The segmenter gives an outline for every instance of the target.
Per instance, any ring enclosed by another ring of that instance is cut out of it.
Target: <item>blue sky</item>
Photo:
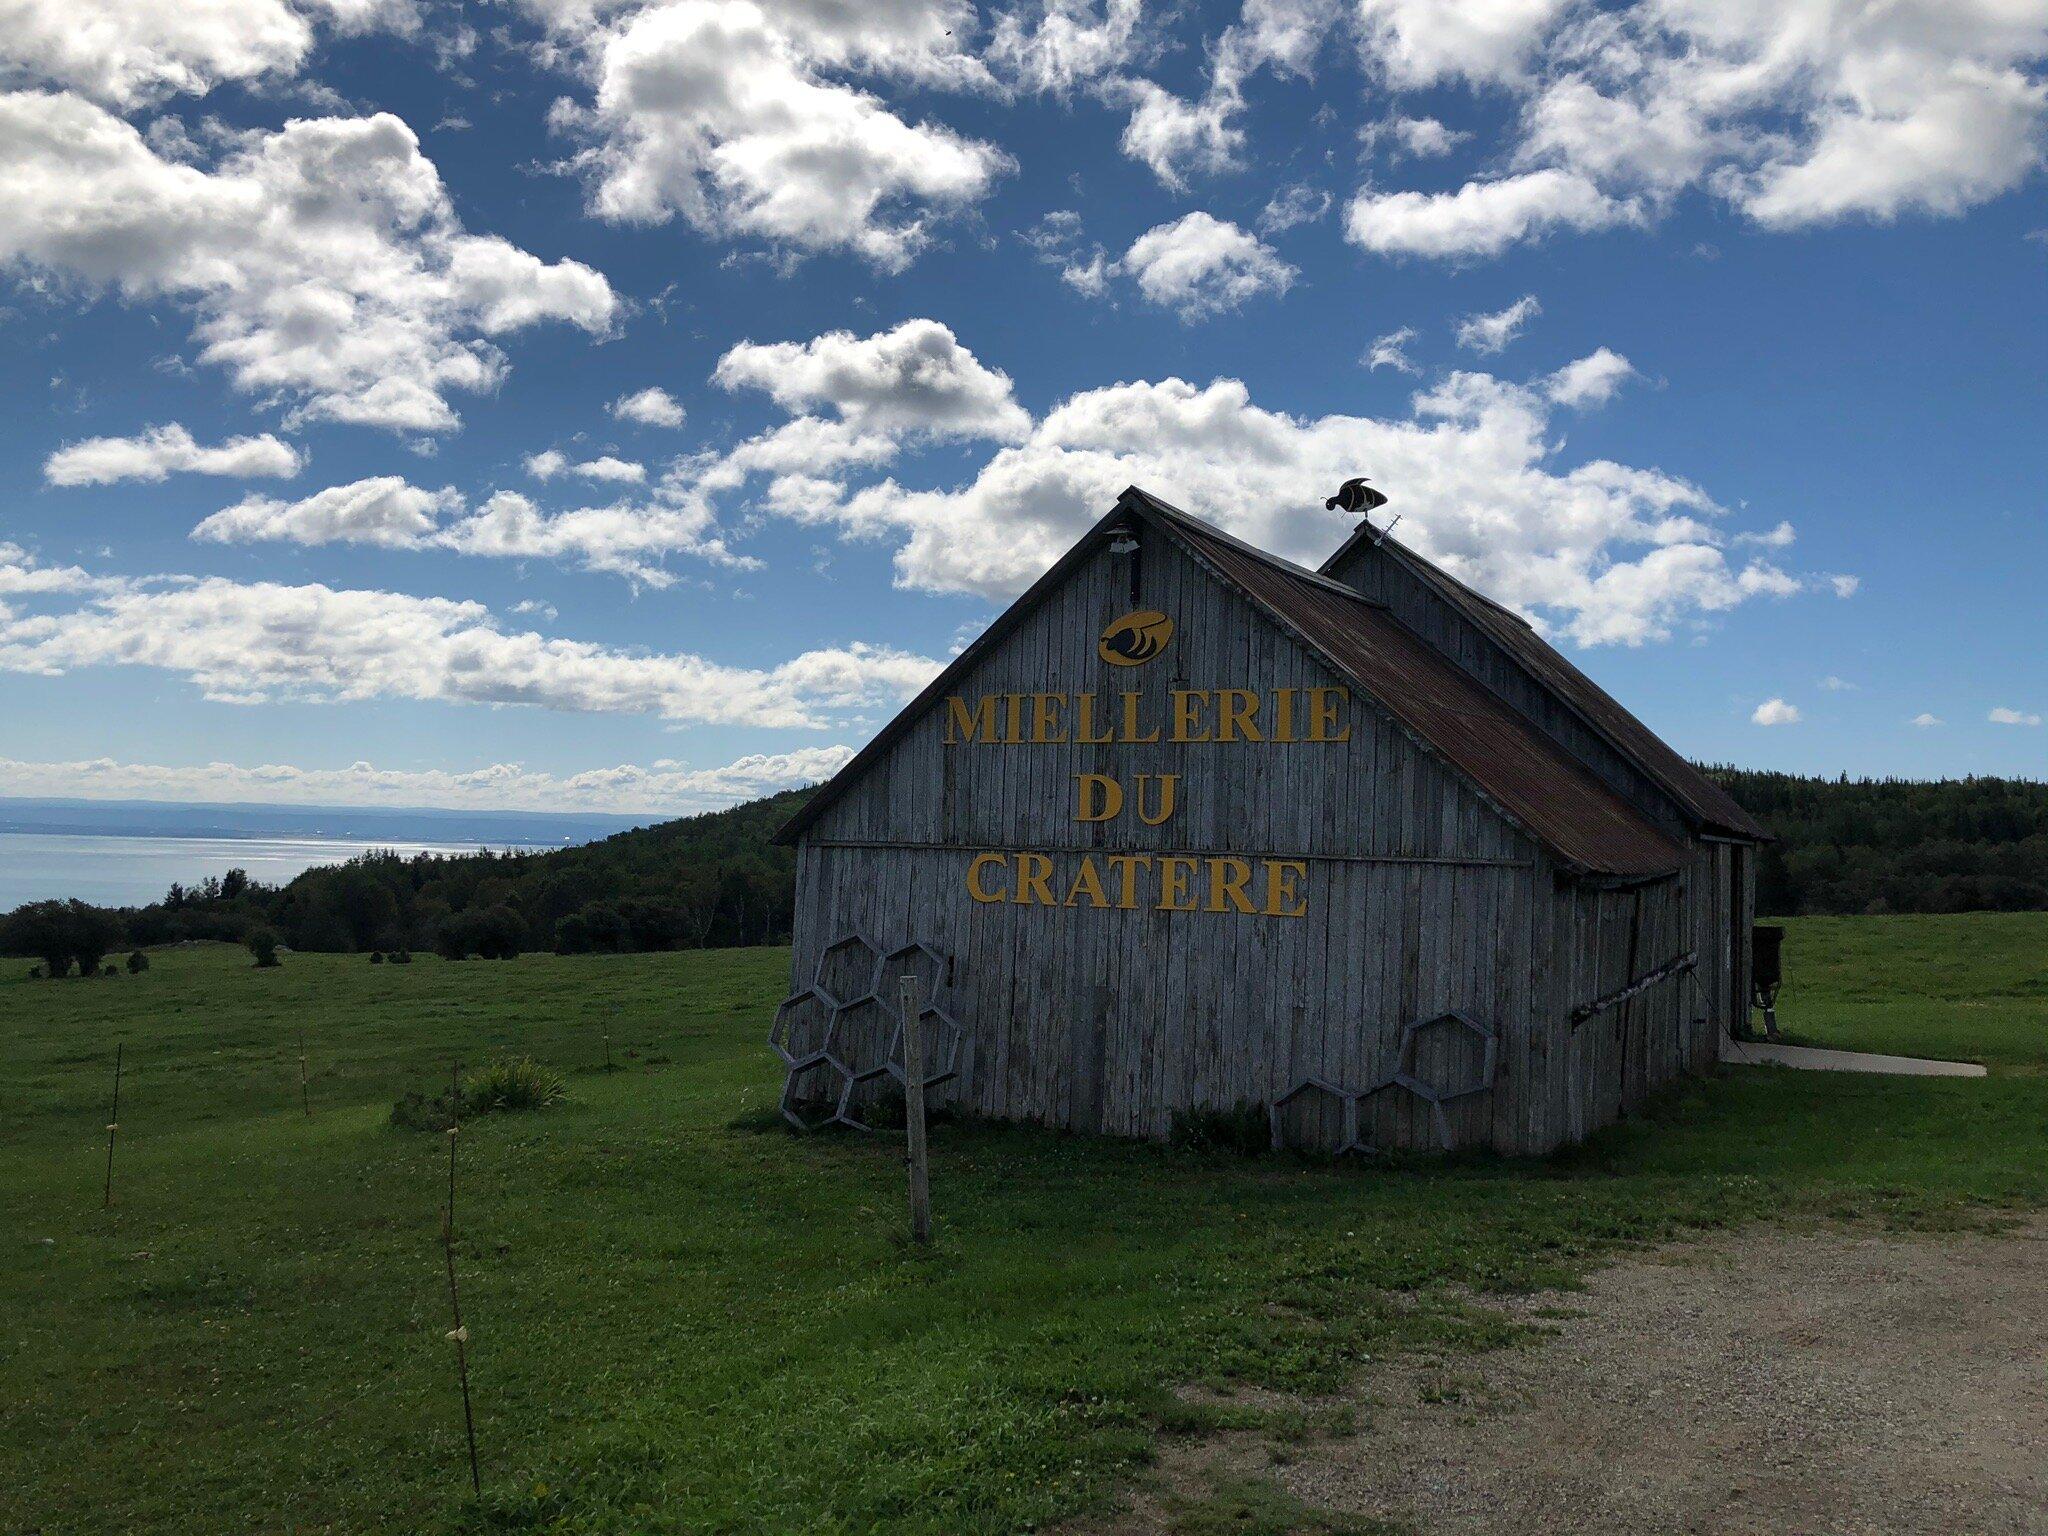
[[[1415,545],[1523,611],[1685,753],[1745,765],[1876,774],[2042,773],[2048,220],[2042,201],[2048,4],[1575,5],[1568,0],[1274,0],[1153,10],[1129,0],[963,3],[231,0],[195,16],[124,0],[31,0],[0,46],[0,363],[16,408],[0,419],[0,793],[684,811],[824,774],[1133,481],[1293,558],[1319,559],[1346,531],[1320,501],[1346,474],[1374,475]]]

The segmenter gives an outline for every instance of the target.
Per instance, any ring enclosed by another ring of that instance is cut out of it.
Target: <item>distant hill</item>
[[[795,857],[768,838],[813,792],[807,788],[698,816],[627,830],[581,846],[544,851],[405,856],[380,853],[308,872],[277,888],[229,878],[171,890],[162,901],[118,914],[128,944],[153,944],[189,937],[239,940],[255,927],[274,928],[293,948],[318,951],[431,948],[468,954],[547,948],[571,952],[746,946],[788,942]],[[2048,909],[2048,783],[1988,778],[1930,782],[1810,777],[1709,766],[1706,770],[1779,837],[1760,859],[1758,909],[1764,915]]]
[[[382,839],[397,843],[550,846],[579,843],[656,821],[657,817],[578,812],[550,812],[247,803],[205,803],[36,797],[0,797],[0,833],[19,833],[176,838],[312,838],[365,843]]]

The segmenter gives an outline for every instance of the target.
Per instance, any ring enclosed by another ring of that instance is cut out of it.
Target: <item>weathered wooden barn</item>
[[[934,1089],[982,1115],[1141,1138],[1168,1135],[1177,1113],[1265,1105],[1276,1141],[1329,1150],[1481,1146],[1532,1154],[1587,1136],[1681,1073],[1705,1071],[1747,1004],[1754,856],[1764,830],[1518,618],[1366,524],[1316,573],[1253,548],[1134,489],[807,804],[778,836],[799,848],[793,994],[778,1012],[772,1042],[790,1067],[784,1110],[801,1123],[860,1117],[901,1071],[895,978],[919,975]]]

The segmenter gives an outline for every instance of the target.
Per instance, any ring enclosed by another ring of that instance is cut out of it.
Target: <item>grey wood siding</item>
[[[961,896],[962,855],[944,850],[804,846],[798,876],[807,911],[797,936],[797,971],[805,975],[825,942],[856,931],[885,948],[920,936],[954,957],[951,1006],[973,1040],[973,1058],[960,1092],[977,1114],[1143,1138],[1167,1134],[1174,1110],[1270,1102],[1308,1075],[1360,1090],[1391,1073],[1404,1024],[1458,1008],[1499,1028],[1504,1071],[1494,1092],[1448,1107],[1464,1143],[1538,1150],[1525,1139],[1521,1060],[1528,1055],[1531,871],[1525,867],[1338,862],[1328,866],[1308,918],[973,905]],[[1382,1094],[1369,1126],[1386,1145],[1433,1146],[1427,1106],[1403,1093]],[[1442,1079],[1460,1065],[1460,1041],[1446,1031],[1426,1038],[1413,1067],[1425,1079]]]

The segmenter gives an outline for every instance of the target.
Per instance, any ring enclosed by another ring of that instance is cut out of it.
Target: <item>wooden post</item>
[[[909,1194],[912,1241],[920,1245],[929,1244],[931,1235],[922,1040],[916,978],[907,974],[900,979],[899,1004],[903,1033]]]
[[[462,1320],[454,1258],[455,1177],[460,1095],[459,1062],[451,1063],[451,1096],[447,1132],[449,1152],[448,1175],[448,1194],[443,1227],[445,1265],[451,1304],[453,1327],[446,1337],[455,1342],[473,1492],[480,1497],[480,1473],[466,1361],[467,1330]]]
[[[103,1208],[111,1208],[111,1185],[115,1143],[118,1125],[118,1107],[122,1070],[123,1042],[117,1042],[117,1048],[110,1113],[107,1128],[107,1151]]]

